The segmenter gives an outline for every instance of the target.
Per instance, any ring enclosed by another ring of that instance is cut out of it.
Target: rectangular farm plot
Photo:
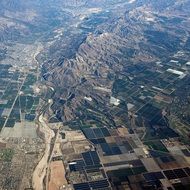
[[[100,165],[100,161],[99,157],[95,151],[92,151],[88,152],[82,153],[82,156],[84,160],[86,166],[94,166],[95,167]]]
[[[83,132],[87,138],[91,140],[94,139],[100,139],[106,137],[111,136],[107,128],[105,127],[101,128],[87,128],[83,129]]]

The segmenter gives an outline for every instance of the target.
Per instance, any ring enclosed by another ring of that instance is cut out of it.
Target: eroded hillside
[[[53,109],[58,119],[67,122],[86,122],[92,123],[97,122],[101,125],[109,124],[113,126],[123,124],[123,121],[128,122],[127,105],[130,101],[125,93],[125,97],[119,96],[118,91],[114,89],[117,80],[126,79],[133,83],[135,89],[146,84],[146,76],[143,82],[142,78],[138,76],[144,67],[149,70],[156,69],[154,63],[166,62],[179,51],[186,52],[188,45],[190,28],[188,16],[190,3],[187,1],[168,1],[165,5],[164,1],[146,1],[142,3],[139,1],[131,1],[127,2],[120,2],[117,6],[108,3],[105,7],[101,5],[92,3],[90,8],[81,4],[81,9],[86,10],[80,13],[80,9],[71,7],[69,11],[74,15],[73,23],[70,27],[65,29],[62,35],[50,46],[49,50],[45,52],[38,58],[45,62],[43,66],[43,76],[55,90]],[[110,98],[115,95],[123,101],[117,109],[110,104]],[[141,69],[135,74],[130,73],[135,67]],[[148,86],[149,88],[154,85],[153,80]],[[93,118],[89,115],[96,113]],[[167,105],[163,105],[162,109]]]

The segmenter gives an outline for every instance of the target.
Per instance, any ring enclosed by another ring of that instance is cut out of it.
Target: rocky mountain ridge
[[[53,108],[58,113],[58,117],[64,121],[70,121],[77,117],[78,113],[77,108],[86,103],[83,97],[91,97],[98,102],[108,102],[110,97],[113,84],[116,76],[124,70],[126,61],[132,64],[143,63],[151,64],[153,62],[160,61],[163,57],[167,58],[169,54],[172,55],[181,50],[185,45],[188,39],[189,27],[187,26],[188,20],[187,16],[189,1],[178,2],[172,1],[161,1],[136,1],[129,6],[127,4],[118,12],[115,6],[110,8],[108,12],[101,12],[94,15],[81,22],[81,24],[76,28],[69,29],[79,31],[79,34],[73,37],[79,39],[82,35],[84,41],[77,46],[71,57],[61,57],[56,55],[68,55],[63,47],[66,45],[71,49],[70,43],[64,43],[65,37],[55,42],[55,44],[59,44],[59,48],[51,55],[51,59],[44,64],[44,70],[46,70],[44,76],[52,85],[56,90]],[[95,28],[92,28],[90,22],[106,17],[110,18],[101,23],[97,24]],[[90,30],[89,34],[84,33],[80,34],[81,27]],[[104,92],[93,89],[98,87],[107,88]],[[49,48],[55,50],[56,46],[54,44]],[[181,9],[187,10],[181,13]],[[62,100],[60,104],[60,99]]]

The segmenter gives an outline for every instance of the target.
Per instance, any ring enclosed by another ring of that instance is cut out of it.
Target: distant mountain
[[[32,38],[38,37],[41,33],[45,33],[53,28],[63,20],[64,20],[65,13],[64,12],[60,13],[60,6],[52,1],[37,0],[35,1],[29,0],[23,1],[25,0],[4,0],[0,1],[0,42],[5,43],[9,42],[10,43],[21,40],[28,38],[32,41]],[[58,17],[61,16],[62,14],[62,17]],[[56,14],[57,11],[57,16]]]
[[[54,100],[53,109],[60,119],[66,121],[76,118],[79,113],[77,110],[84,106],[84,97],[89,96],[93,97],[98,102],[103,102],[107,101],[106,97],[94,93],[94,86],[104,86],[106,80],[108,88],[112,87],[116,74],[124,70],[126,61],[135,64],[143,62],[148,64],[152,62],[158,61],[164,57],[170,56],[181,50],[189,48],[189,39],[190,25],[189,21],[190,7],[190,2],[187,0],[161,0],[157,1],[149,0],[73,0],[69,1],[63,0],[0,0],[0,39],[2,50],[6,47],[7,42],[11,43],[18,42],[26,43],[34,40],[39,39],[46,43],[49,41],[51,45],[39,56],[39,60],[44,64],[42,69],[44,78],[56,89]]]
[[[67,30],[67,35],[60,38],[53,43],[48,52],[40,57],[45,63],[43,68],[44,74],[44,78],[49,81],[56,90],[53,108],[58,117],[65,121],[69,121],[80,115],[77,109],[83,109],[85,104],[83,99],[85,96],[92,97],[98,102],[106,102],[107,98],[98,93],[93,90],[93,86],[106,86],[111,89],[115,78],[108,77],[125,70],[125,62],[131,62],[132,64],[143,63],[151,63],[170,56],[183,49],[188,41],[190,29],[189,24],[189,10],[190,1],[162,0],[158,1],[144,0],[137,0],[135,1],[86,1],[79,1],[79,4],[83,5],[83,12],[80,13],[82,20],[78,21],[78,28],[72,27]],[[93,7],[100,8],[100,12],[92,13],[88,15],[88,10]],[[69,2],[63,1],[64,6],[75,5],[73,1]],[[44,59],[44,57],[49,57],[49,59]],[[70,10],[72,13],[72,6]]]

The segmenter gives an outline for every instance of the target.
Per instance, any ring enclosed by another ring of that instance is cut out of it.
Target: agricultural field
[[[125,66],[122,72],[117,74],[113,80],[113,84],[111,89],[111,98],[109,93],[96,91],[96,97],[86,98],[76,111],[76,118],[64,123],[73,129],[83,129],[93,127],[102,127],[106,126],[112,128],[120,126],[127,126],[131,132],[135,129],[135,131],[140,130],[144,127],[141,137],[143,141],[150,141],[154,139],[161,139],[179,137],[178,131],[171,125],[170,119],[172,115],[169,116],[174,105],[173,99],[174,100],[176,91],[180,91],[180,86],[186,78],[190,68],[185,64],[188,62],[187,55],[185,54],[180,57],[172,56],[166,60],[164,58],[162,61],[149,64],[130,64],[125,63]],[[67,101],[60,100],[60,105],[69,105],[71,100]],[[57,115],[65,113],[58,112],[57,111]],[[110,101],[112,100],[116,101],[116,104]],[[104,80],[109,80],[108,78]]]
[[[40,98],[39,96],[40,95],[35,92],[36,85],[35,87],[37,81],[36,70],[32,70],[32,69],[28,71],[20,70],[17,68],[10,65],[5,65],[1,64],[0,67],[1,72],[0,85],[0,100],[1,98],[0,105],[0,130],[8,128],[13,128],[17,122],[18,123],[22,124],[24,122],[34,122],[34,121],[36,117],[36,110],[37,110]]]

